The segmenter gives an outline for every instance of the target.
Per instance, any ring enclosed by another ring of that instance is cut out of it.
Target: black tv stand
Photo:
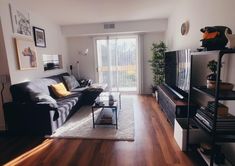
[[[180,100],[178,99],[182,100],[186,100],[185,97],[172,88],[166,84],[163,85],[166,86],[170,91],[176,95],[175,98],[176,100]]]
[[[160,85],[162,86],[158,86],[158,101],[160,106],[162,110],[165,114],[170,123],[174,126],[174,122],[175,118],[187,118],[187,115],[188,103],[186,98],[181,99],[181,98],[172,91],[172,89],[165,85]],[[195,115],[195,111],[193,108],[191,112],[190,111],[190,116],[191,116]]]

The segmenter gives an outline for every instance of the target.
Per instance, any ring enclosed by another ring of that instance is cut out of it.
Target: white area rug
[[[130,141],[134,141],[134,119],[133,104],[131,96],[122,96],[122,107],[120,111],[119,110],[118,121],[118,129],[115,128],[115,126],[105,125],[100,126],[96,126],[96,128],[93,128],[92,119],[91,106],[85,106],[79,109],[64,125],[57,129],[55,133],[52,135],[48,137],[51,138],[73,138],[94,139],[106,139],[111,140]],[[96,111],[95,112],[96,118],[99,113],[100,113],[100,109]]]

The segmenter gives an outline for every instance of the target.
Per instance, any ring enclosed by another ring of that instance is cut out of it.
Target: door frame
[[[130,34],[126,35],[107,35],[95,37],[93,39],[94,57],[95,59],[95,78],[97,83],[99,81],[98,66],[98,62],[97,47],[96,42],[97,44],[97,40],[104,39],[121,38],[136,38],[136,44],[137,46],[136,50],[137,58],[137,64],[136,62],[137,68],[137,88],[136,92],[123,92],[126,93],[139,94],[141,93],[142,85],[142,64],[141,57],[142,57],[140,53],[140,36],[137,34]]]

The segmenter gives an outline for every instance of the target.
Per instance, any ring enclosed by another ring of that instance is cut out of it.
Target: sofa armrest
[[[56,108],[58,108],[58,104],[57,103],[47,102],[38,102],[34,104],[39,104],[39,105],[44,107],[44,106],[48,108],[49,110],[51,108],[53,110]]]
[[[20,133],[18,134],[24,133],[22,132],[28,133],[45,134],[51,134],[51,118],[52,116],[54,121],[58,119],[59,115],[57,108],[54,108],[49,105],[51,104],[41,103],[23,103],[11,102],[9,103],[5,103],[4,106],[4,112],[6,123],[8,127],[9,131],[13,131],[15,133]]]

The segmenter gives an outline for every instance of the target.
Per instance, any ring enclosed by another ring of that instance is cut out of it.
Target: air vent
[[[113,23],[105,23],[104,25],[104,29],[114,29],[115,28],[115,24]]]

